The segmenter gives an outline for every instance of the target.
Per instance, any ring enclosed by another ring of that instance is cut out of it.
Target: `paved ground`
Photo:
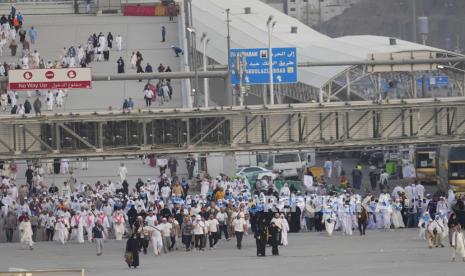
[[[178,45],[177,22],[169,22],[167,17],[128,17],[111,15],[105,16],[71,15],[54,15],[52,16],[26,16],[25,25],[27,29],[33,25],[38,31],[38,39],[35,45],[31,45],[31,50],[38,50],[45,62],[57,60],[61,54],[64,47],[85,45],[90,34],[101,32],[106,35],[111,32],[115,38],[120,33],[123,38],[123,52],[117,52],[114,48],[110,53],[110,60],[106,62],[94,62],[90,64],[93,74],[105,75],[110,74],[116,74],[117,70],[116,61],[121,55],[125,61],[127,73],[136,73],[129,64],[132,51],[139,51],[144,55],[143,68],[149,62],[155,72],[160,63],[170,67],[174,71],[180,71],[180,59],[176,58],[171,49],[171,45]],[[113,81],[109,82],[93,82],[93,90],[76,90],[70,91],[63,108],[54,110],[83,111],[106,110],[110,105],[115,109],[121,109],[124,98],[132,97],[135,102],[135,107],[143,107],[143,88],[146,82],[130,81]],[[166,106],[181,106],[180,81],[173,79],[174,100]],[[19,49],[16,57],[11,57],[10,52],[5,50],[5,54],[0,61],[17,62],[21,52]],[[165,26],[167,30],[166,42],[162,44],[160,32],[161,26]],[[20,92],[19,103],[23,103],[26,96],[26,92]]]
[[[154,168],[142,163],[140,159],[132,159],[94,160],[89,160],[89,170],[81,170],[81,162],[72,160],[71,165],[79,182],[90,183],[94,183],[99,180],[105,182],[109,179],[113,181],[118,181],[117,171],[121,162],[125,163],[128,170],[128,182],[131,186],[134,185],[139,177],[145,181],[148,177],[152,178],[159,175],[159,167]],[[58,174],[60,175],[46,175],[45,179],[49,184],[53,182],[60,187],[64,181],[68,178],[68,175]],[[362,193],[367,190],[372,191],[369,181],[368,170],[368,165],[362,165],[363,171]],[[355,158],[342,158],[344,170],[349,172],[353,169],[359,160]],[[180,176],[187,176],[187,171],[184,160],[184,156],[177,157],[179,166],[177,173]],[[25,182],[25,172],[26,168],[24,162],[19,164],[19,170],[17,180],[20,183]],[[401,180],[394,179],[389,181],[391,189],[398,185],[401,185]],[[433,185],[425,186],[427,193],[433,193],[438,189]],[[322,167],[326,158],[318,158],[316,165]],[[333,178],[328,181],[337,186],[340,180]],[[376,188],[375,194],[380,192],[379,187]]]
[[[34,251],[20,249],[19,244],[0,244],[0,270],[6,270],[11,267],[31,269],[86,268],[86,275],[148,275],[153,272],[159,275],[220,275],[224,276],[235,275],[304,275],[422,275],[463,275],[465,264],[461,262],[450,263],[451,249],[447,247],[440,249],[428,249],[425,243],[416,238],[417,232],[413,230],[386,232],[371,231],[364,237],[356,236],[341,236],[340,232],[331,238],[319,233],[307,233],[291,234],[289,238],[290,246],[280,249],[280,257],[256,258],[254,239],[250,236],[246,238],[243,250],[239,251],[235,249],[234,241],[220,243],[217,250],[201,252],[188,252],[180,251],[156,257],[150,253],[146,256],[141,255],[141,267],[129,270],[123,260],[124,242],[109,241],[105,244],[104,255],[96,258],[94,246],[90,244],[80,245],[75,244],[59,245],[55,243],[38,243]],[[267,247],[267,255],[272,250]]]
[[[77,161],[70,163],[75,168],[74,172],[78,182],[90,183],[93,184],[97,181],[105,181],[110,180],[115,181],[119,181],[118,170],[120,163],[124,163],[128,170],[127,181],[133,188],[139,177],[144,181],[148,178],[154,178],[155,176],[159,176],[159,167],[151,167],[147,164],[142,163],[141,159],[116,159],[114,160],[89,160],[89,170],[81,170],[81,162]],[[63,181],[67,179],[70,175],[61,174],[57,175],[51,174],[44,177],[48,184],[53,183],[57,184],[58,187],[62,187]],[[177,173],[180,176],[187,176],[187,170],[185,164],[184,159],[178,159],[178,163],[179,165]],[[22,163],[19,167],[17,182],[21,183],[25,182],[25,174],[26,166]]]

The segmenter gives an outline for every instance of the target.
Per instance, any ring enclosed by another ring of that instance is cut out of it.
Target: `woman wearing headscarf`
[[[333,231],[334,231],[336,220],[336,215],[332,208],[331,203],[332,202],[328,201],[326,206],[324,207],[322,219],[321,223],[325,225],[325,228],[328,234],[328,236],[332,236]]]
[[[136,268],[139,266],[139,242],[137,238],[136,240],[136,235],[133,233],[127,241],[126,246],[126,251],[125,258],[129,268],[133,267]]]
[[[21,244],[28,244],[30,249],[33,250],[33,246],[34,242],[33,243],[32,237],[33,233],[29,217],[28,215],[24,215],[24,217],[18,227],[20,234],[20,240]]]
[[[283,246],[287,246],[288,244],[288,237],[289,225],[287,220],[284,215],[285,214],[281,214],[280,216],[281,220],[281,243]]]
[[[449,243],[452,247],[452,236],[455,232],[455,227],[456,229],[457,225],[460,225],[459,221],[458,221],[455,213],[452,213],[449,217],[447,224],[447,225],[449,229]]]
[[[452,235],[452,243],[451,243],[454,250],[453,251],[452,261],[456,261],[455,260],[456,255],[457,255],[462,258],[462,259],[465,263],[465,238],[463,234],[462,229],[460,224],[458,224],[455,229],[455,230]]]

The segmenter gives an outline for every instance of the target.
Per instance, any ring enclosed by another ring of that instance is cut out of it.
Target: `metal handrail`
[[[0,275],[29,274],[33,274],[31,275],[38,274],[55,274],[62,273],[60,274],[67,273],[80,273],[81,276],[85,276],[85,269],[52,269],[50,270],[28,270],[8,271],[0,271]]]
[[[50,4],[70,4],[74,3],[74,0],[41,0],[21,1],[12,2],[6,1],[2,1],[0,0],[0,5],[6,5],[11,6],[11,4],[14,4],[18,6],[27,5]],[[78,0],[78,2],[85,2],[85,0]]]

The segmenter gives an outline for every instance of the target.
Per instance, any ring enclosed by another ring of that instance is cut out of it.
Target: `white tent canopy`
[[[210,40],[207,52],[207,56],[221,64],[227,64],[227,34],[226,9],[230,8],[230,18],[231,48],[259,48],[268,47],[268,33],[266,22],[269,16],[273,15],[276,25],[273,32],[272,47],[297,47],[297,62],[334,61],[340,61],[363,60],[376,53],[392,53],[408,51],[421,51],[442,52],[446,51],[397,39],[397,45],[390,45],[388,37],[372,36],[347,36],[334,39],[318,32],[289,16],[258,0],[192,0],[193,23],[199,38],[203,31],[207,33]],[[348,66],[335,66],[331,67],[307,67],[298,69],[298,76],[299,82],[318,89],[323,87],[330,81],[350,67]],[[250,7],[251,13],[245,14],[245,7]],[[297,27],[297,33],[291,33],[291,27]],[[201,44],[197,43],[198,50],[202,52]]]

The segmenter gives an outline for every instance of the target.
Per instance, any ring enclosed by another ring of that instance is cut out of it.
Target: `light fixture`
[[[269,25],[273,19],[274,17],[271,15],[270,15],[267,21],[267,25]]]
[[[200,40],[202,43],[203,41],[207,36],[207,33],[205,32],[203,32]]]

